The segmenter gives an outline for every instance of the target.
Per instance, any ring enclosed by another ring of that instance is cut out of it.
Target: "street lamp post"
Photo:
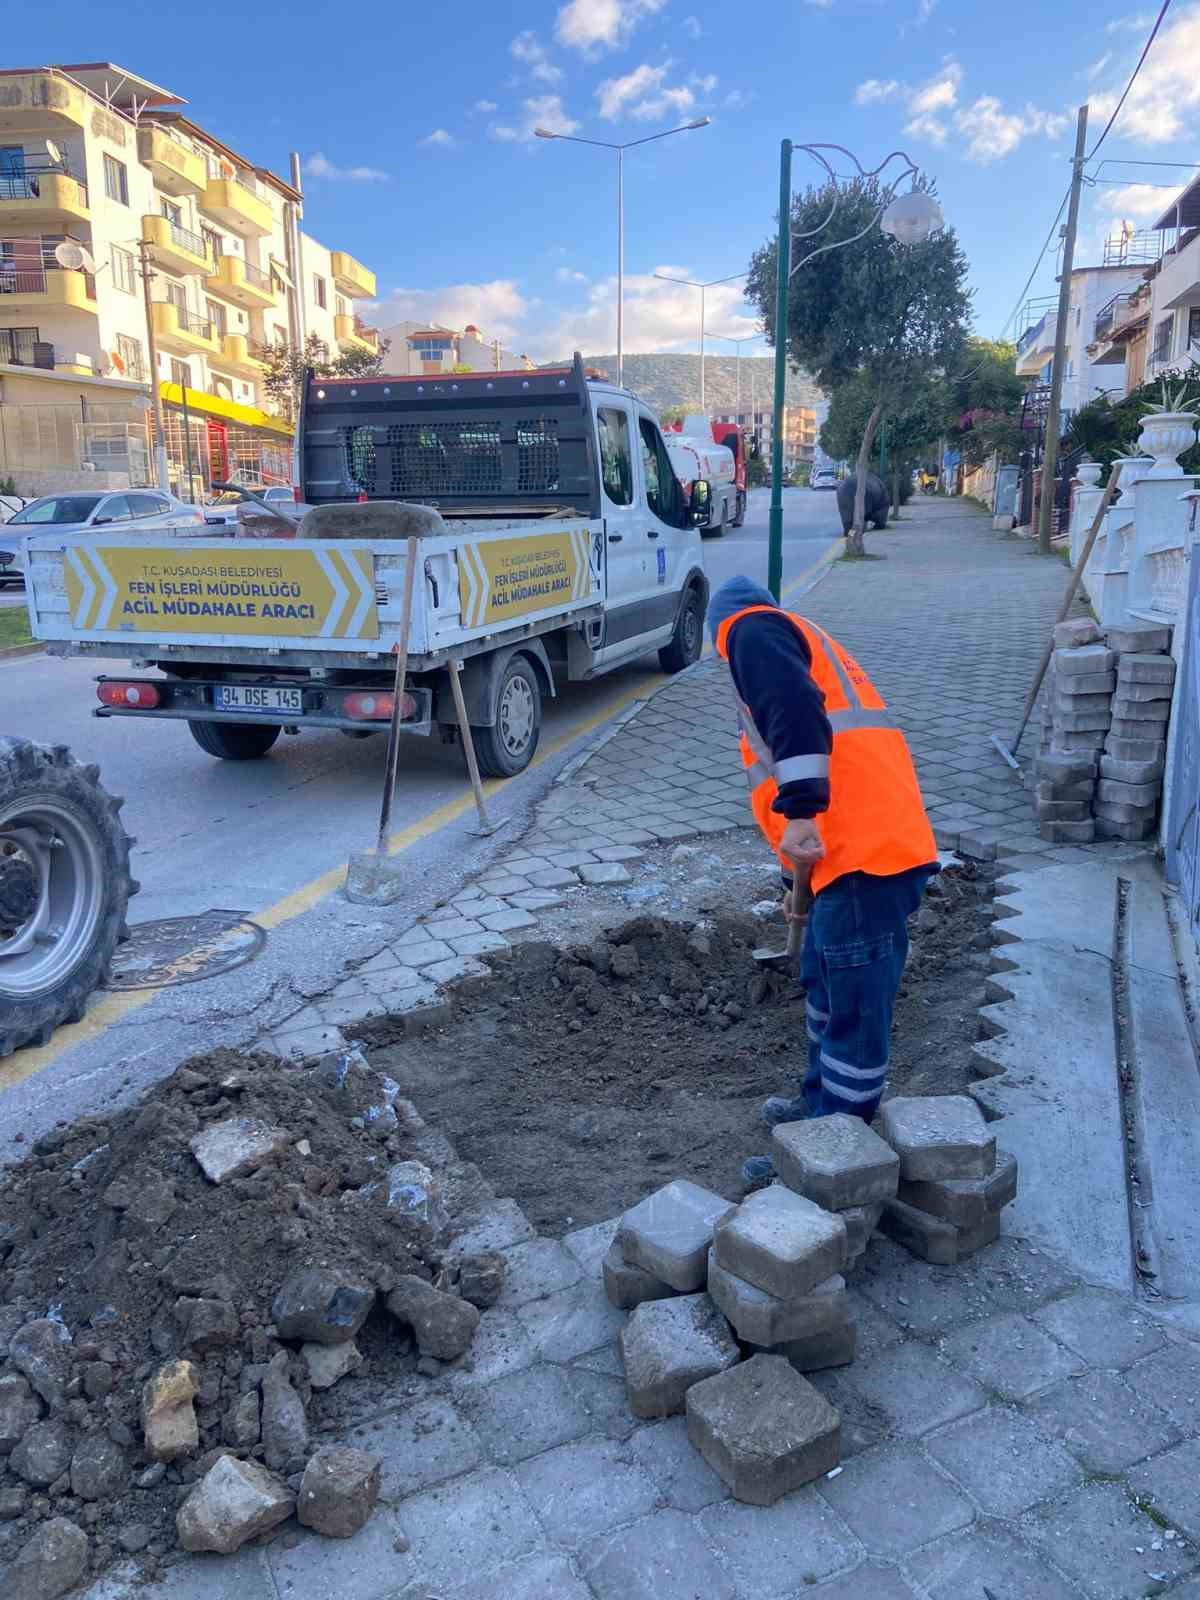
[[[786,392],[787,304],[791,276],[817,256],[858,241],[877,224],[901,243],[920,243],[942,223],[941,209],[929,194],[915,188],[903,196],[895,192],[906,177],[916,179],[918,168],[904,151],[892,151],[876,169],[865,170],[851,151],[832,143],[794,145],[787,137],[781,141],[778,227],[771,493],[769,528],[768,586],[777,601],[781,593],[783,528],[782,488],[784,443],[782,423]],[[835,151],[852,161],[860,178],[878,177],[897,157],[905,164],[896,179],[884,189],[880,209],[857,234],[812,249],[793,265],[791,261],[791,162],[796,148],[810,155],[822,166],[835,190],[833,206],[817,228],[795,237],[808,240],[822,233],[832,220],[838,205],[837,174],[825,151]]]
[[[699,129],[709,125],[710,119],[706,116],[690,123],[633,141],[618,143],[591,139],[560,133],[541,127],[534,129],[535,136],[541,139],[580,143],[614,151],[617,156],[617,384],[623,388],[623,303],[624,247],[623,165],[625,151],[676,134]]]
[[[700,289],[700,402],[701,412],[705,411],[705,298],[707,289],[744,279],[749,274],[741,273],[719,279],[702,282],[676,277],[658,271],[653,275],[657,279]]]
[[[740,338],[717,334],[709,330],[705,330],[707,338],[735,344],[735,389],[736,393],[735,410],[740,420],[741,382],[740,378],[741,346],[746,343],[758,342],[766,337],[761,333]]]

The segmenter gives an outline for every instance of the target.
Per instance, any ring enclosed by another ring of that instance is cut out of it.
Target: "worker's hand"
[[[793,819],[788,822],[781,839],[779,847],[780,854],[794,864],[801,879],[806,880],[810,869],[824,857],[825,850],[816,824],[810,819]]]

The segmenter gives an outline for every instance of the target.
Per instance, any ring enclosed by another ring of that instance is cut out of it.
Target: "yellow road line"
[[[106,995],[92,1005],[82,1022],[60,1028],[48,1045],[24,1050],[0,1065],[0,1091],[11,1088],[40,1072],[78,1045],[94,1040],[114,1024],[156,998],[156,990]],[[266,929],[275,929],[300,916],[342,885],[347,868],[344,862],[250,917]],[[585,720],[571,726],[550,743],[540,748],[527,770],[534,769],[638,699],[643,698],[667,675],[660,674],[616,694]],[[472,809],[474,800],[468,787],[461,796],[442,805],[389,837],[389,854],[396,855],[453,822]],[[833,559],[843,541],[839,540],[781,591],[784,597],[791,595]],[[490,780],[484,787],[487,796],[502,788],[504,780]],[[710,642],[703,653],[711,653]]]

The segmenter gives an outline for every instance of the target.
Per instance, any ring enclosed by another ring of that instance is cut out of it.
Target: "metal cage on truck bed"
[[[578,353],[569,367],[532,371],[327,379],[306,375],[297,435],[299,457],[297,477],[308,505],[375,499],[418,502],[438,508],[445,516],[570,513],[599,517],[599,473],[594,462],[594,433],[589,388]]]

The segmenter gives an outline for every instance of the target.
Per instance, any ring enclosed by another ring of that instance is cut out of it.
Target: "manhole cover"
[[[129,940],[118,948],[106,988],[112,991],[175,986],[212,978],[250,962],[262,949],[267,937],[265,929],[234,910],[213,909],[190,916],[172,917],[131,926]]]

